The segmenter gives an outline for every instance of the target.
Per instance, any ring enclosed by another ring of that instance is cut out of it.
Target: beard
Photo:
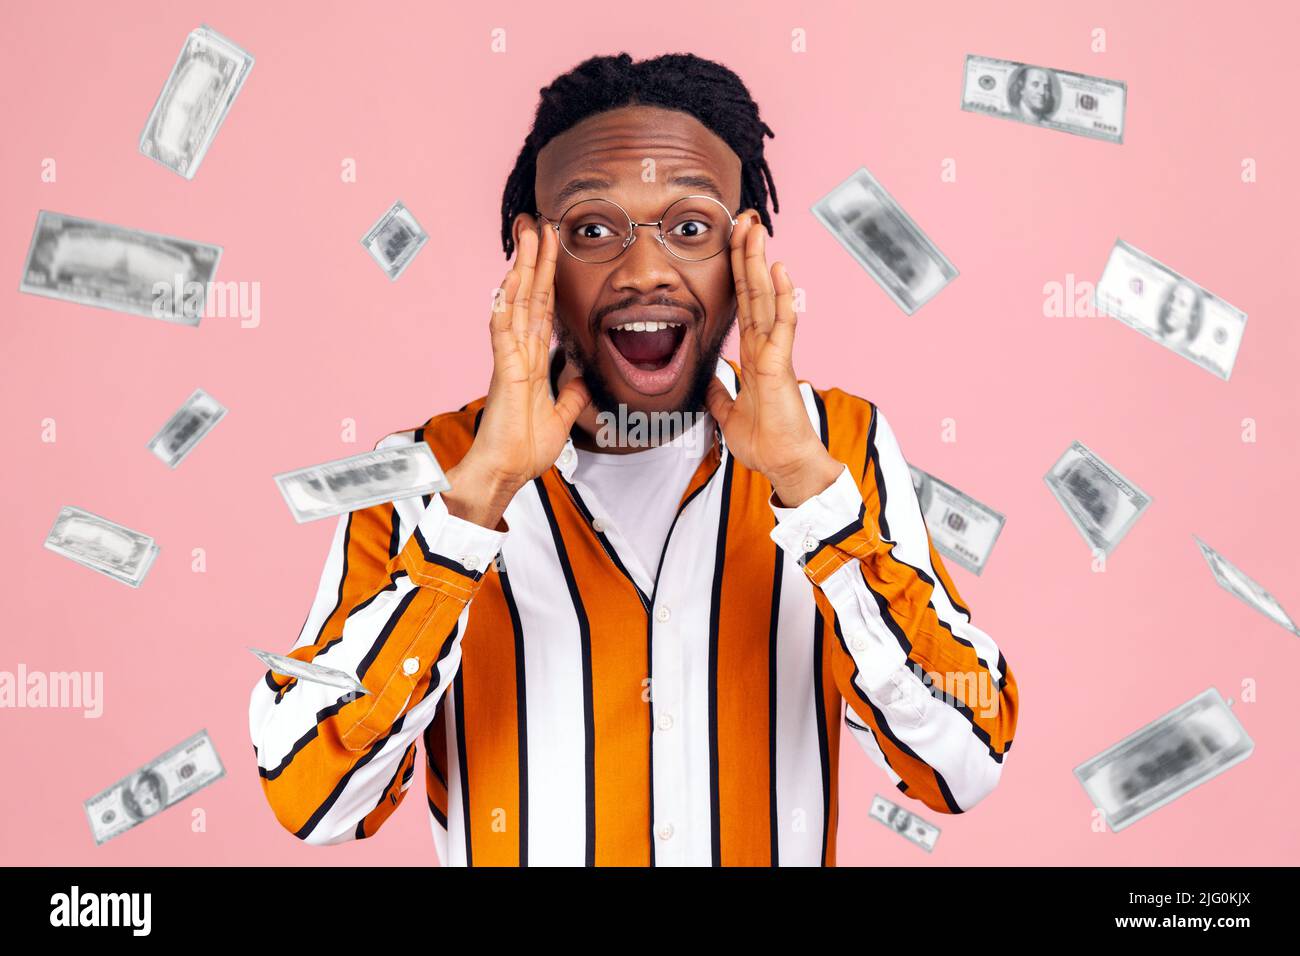
[[[716,374],[722,348],[737,320],[734,311],[729,321],[720,327],[711,340],[698,347],[695,366],[691,373],[688,388],[677,408],[664,411],[689,414],[671,417],[669,421],[690,421],[696,413],[706,411],[706,397],[710,383]],[[584,352],[573,334],[563,321],[555,321],[555,328],[558,341],[566,357],[581,375],[592,398],[592,404],[596,410],[617,417],[619,402],[611,390],[608,380],[599,367],[595,355]],[[600,349],[597,341],[594,348]],[[675,433],[665,438],[675,437]]]

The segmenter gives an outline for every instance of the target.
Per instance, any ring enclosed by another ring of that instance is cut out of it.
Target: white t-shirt
[[[714,433],[714,422],[710,415],[702,414],[693,426],[669,442],[639,451],[621,454],[588,451],[575,448],[577,459],[573,479],[587,505],[633,577],[647,592],[654,579],[663,547],[683,493],[696,469],[711,447]]]

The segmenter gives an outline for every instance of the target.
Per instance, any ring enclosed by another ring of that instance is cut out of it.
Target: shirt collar
[[[572,482],[574,472],[579,462],[571,435],[567,439],[554,465],[566,482]],[[552,344],[549,354],[549,384],[552,398],[556,398],[558,377],[564,366],[564,354],[560,344]],[[715,376],[721,380],[729,395],[734,399],[737,395],[738,381],[736,371],[726,359],[719,356]],[[719,455],[726,451],[727,446],[721,428],[714,421],[714,441]]]

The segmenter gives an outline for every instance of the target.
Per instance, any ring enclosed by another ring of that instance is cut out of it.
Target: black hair
[[[513,252],[512,222],[518,213],[535,211],[536,155],[550,140],[591,116],[628,105],[655,106],[691,114],[723,140],[741,159],[741,209],[754,208],[771,236],[774,232],[766,204],[770,192],[773,212],[779,212],[775,185],[764,155],[764,138],[776,135],[760,118],[758,107],[741,79],[726,66],[688,53],[668,54],[636,62],[626,52],[613,56],[592,56],[542,89],[534,122],[507,181],[502,200],[502,240],[507,260]]]

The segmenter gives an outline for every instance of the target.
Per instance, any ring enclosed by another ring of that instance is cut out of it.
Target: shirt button
[[[674,829],[671,823],[663,823],[657,829],[657,833],[659,838],[666,841],[672,837]]]
[[[460,558],[460,563],[467,569],[471,571],[477,571],[481,566],[477,555],[465,555]]]
[[[810,553],[816,550],[819,546],[820,542],[814,537],[810,535],[803,539],[802,544],[803,551]]]
[[[855,637],[851,643],[852,650],[859,652],[865,651],[866,647],[866,642],[860,637]]]
[[[668,730],[672,728],[673,724],[673,719],[671,715],[663,712],[658,719],[658,727],[662,730]]]
[[[595,518],[592,523],[593,529],[599,533],[604,531],[606,526],[600,518]]]
[[[403,672],[408,676],[414,676],[419,670],[419,659],[416,657],[409,657],[403,663]]]
[[[660,605],[655,613],[656,620],[661,623],[666,623],[670,618],[670,611],[668,607],[663,605]]]
[[[562,465],[568,465],[573,459],[574,455],[571,449],[566,447],[560,455],[557,461]]]

